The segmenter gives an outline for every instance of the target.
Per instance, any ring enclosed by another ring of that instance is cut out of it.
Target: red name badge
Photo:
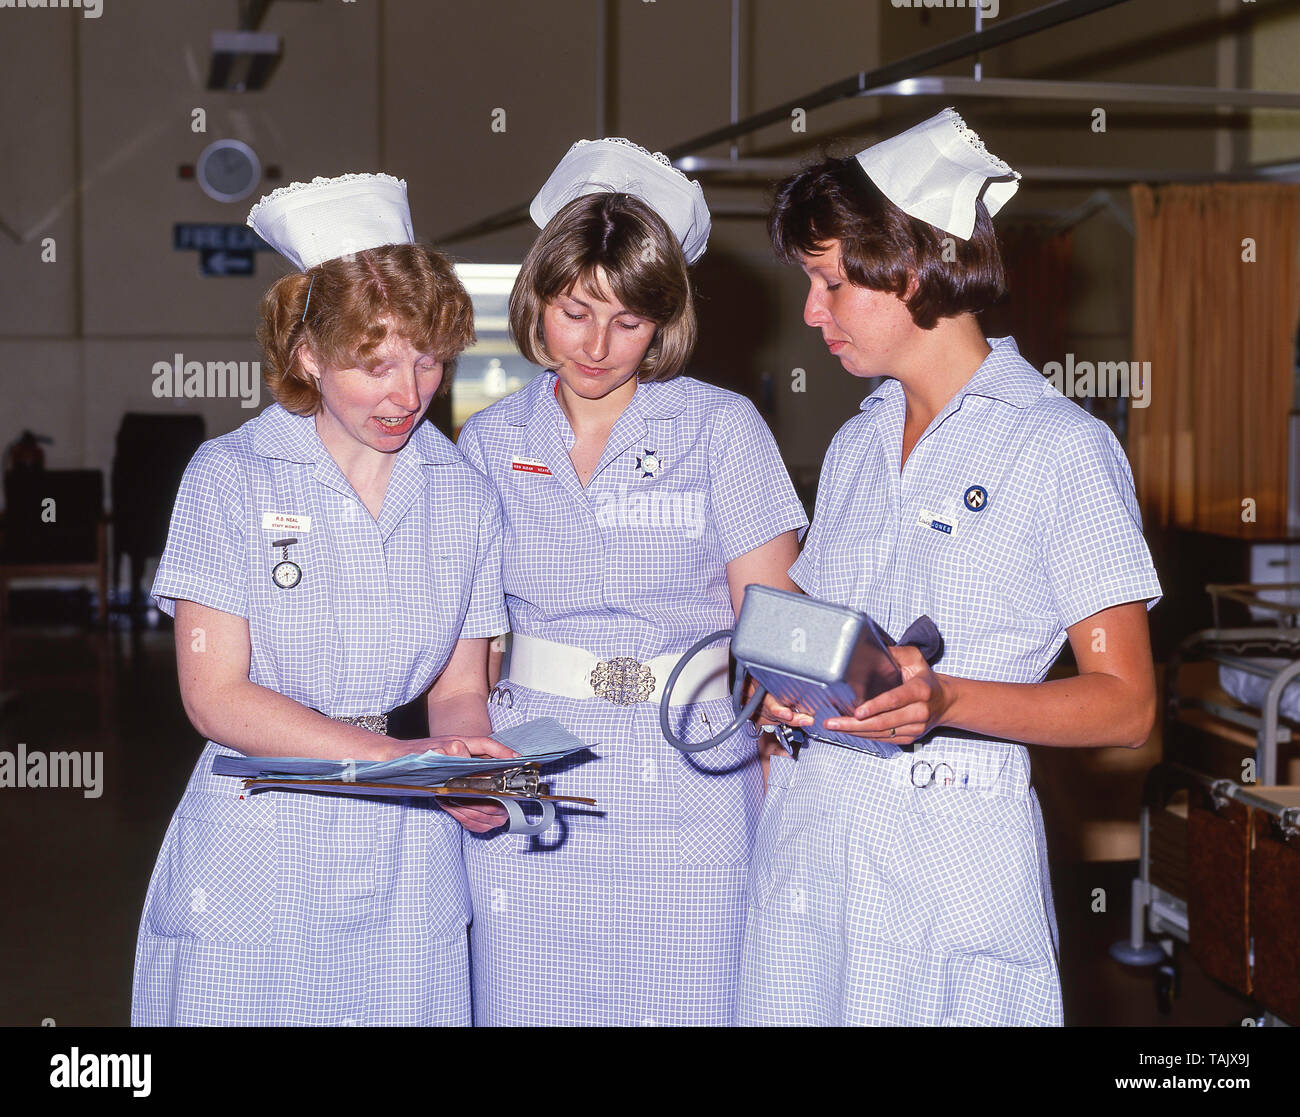
[[[512,459],[511,470],[538,475],[552,476],[551,470],[540,460],[516,456]]]

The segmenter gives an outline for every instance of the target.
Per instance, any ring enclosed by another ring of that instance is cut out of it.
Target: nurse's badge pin
[[[281,561],[275,564],[272,570],[272,579],[275,585],[282,589],[288,589],[296,587],[300,583],[302,576],[302,569],[297,563],[290,560],[288,556],[288,547],[298,543],[298,539],[282,539],[272,542],[271,547],[281,549],[282,553]]]
[[[635,462],[643,477],[655,477],[662,467],[663,463],[656,451],[644,450]]]
[[[965,491],[964,498],[965,506],[970,510],[976,512],[982,511],[986,507],[988,499],[987,491],[979,485],[972,485]]]

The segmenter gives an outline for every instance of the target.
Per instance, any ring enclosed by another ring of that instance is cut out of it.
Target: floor
[[[76,751],[102,754],[102,795],[88,798],[84,789],[3,788],[0,833],[5,870],[0,876],[0,956],[8,960],[0,987],[0,1025],[119,1025],[128,1021],[132,959],[140,909],[158,846],[202,742],[185,720],[175,681],[172,637],[169,627],[132,630],[122,617],[105,632],[89,628],[76,601],[55,608],[28,601],[26,609],[15,604],[11,624],[0,636],[0,751]],[[1126,935],[1132,861],[1094,861],[1053,864],[1067,1022],[1080,1025],[1236,1025],[1253,1010],[1243,998],[1205,977],[1182,949],[1180,992],[1167,1016],[1157,1009],[1152,970],[1129,970],[1108,959],[1107,946]],[[1104,889],[1105,911],[1094,911],[1098,889]]]

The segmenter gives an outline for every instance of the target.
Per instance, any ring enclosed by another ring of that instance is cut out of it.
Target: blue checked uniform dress
[[[533,839],[506,834],[465,838],[465,860],[473,899],[472,960],[475,1024],[636,1025],[726,1024],[733,1014],[744,915],[747,863],[763,794],[755,743],[741,732],[714,749],[689,759],[662,739],[657,700],[623,707],[599,698],[567,699],[509,684],[512,702],[489,706],[497,728],[548,715],[593,747],[598,758],[549,775],[554,793],[596,798],[597,808],[561,809],[552,831]],[[459,446],[499,490],[504,514],[503,579],[513,632],[586,649],[601,658],[628,656],[641,661],[685,650],[699,638],[734,625],[725,564],[789,530],[802,530],[807,524],[771,434],[750,402],[738,395],[690,378],[639,384],[584,491],[567,456],[575,437],[554,395],[556,376],[549,372],[466,422]],[[701,741],[724,727],[732,715],[727,698],[673,707],[676,732],[687,741]],[[516,457],[542,461],[551,475],[512,469]],[[636,463],[649,451],[662,465],[651,477]]]
[[[1062,1019],[1053,912],[1041,818],[1025,746],[956,732],[935,732],[910,754],[887,760],[813,738],[797,760],[775,757],[752,865],[738,1020],[745,1025],[1059,1025]],[[991,340],[992,354],[927,429],[899,472],[906,400],[898,381],[886,381],[838,433],[824,462],[813,525],[791,576],[808,594],[867,611],[896,639],[922,613],[936,621],[946,646],[934,670],[958,677],[1028,684],[1041,682],[1067,638],[1065,628],[1112,605],[1159,598],[1160,588],[1143,536],[1128,463],[1109,429],[1051,387],[1007,338]],[[928,788],[912,786],[912,765],[922,759],[936,767],[941,779]]]
[[[240,798],[239,779],[211,774],[212,759],[235,752],[208,741],[167,831],[145,902],[135,961],[132,1020],[135,1025],[208,1025],[469,1024],[468,905],[458,823],[432,804],[271,791]],[[313,421],[273,405],[236,431],[202,445],[184,475],[152,594],[169,614],[181,598],[247,619],[251,641],[250,680],[330,715],[380,714],[421,694],[443,669],[459,637],[489,637],[507,628],[499,577],[500,512],[496,496],[447,439],[426,423],[419,425],[396,458],[378,522],[373,519],[317,437]],[[288,554],[302,569],[301,583],[288,590],[273,585],[270,570],[281,555],[269,543],[286,535],[299,539]],[[266,511],[311,517],[306,533],[263,529]],[[305,753],[306,743],[285,742],[285,754]]]

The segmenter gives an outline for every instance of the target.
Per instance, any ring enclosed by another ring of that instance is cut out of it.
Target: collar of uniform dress
[[[974,395],[995,399],[1018,408],[1027,408],[1043,397],[1045,387],[1049,383],[1040,372],[1021,357],[1014,338],[1008,337],[986,339],[991,348],[990,354],[958,393],[958,397]],[[901,383],[890,378],[860,403],[860,410],[867,411],[875,404],[890,400],[902,392]]]
[[[264,457],[301,463],[317,462],[329,456],[316,431],[313,417],[290,413],[278,404],[271,404],[252,423],[252,450]],[[419,424],[399,454],[423,465],[450,464],[463,459],[458,449],[428,421]]]
[[[666,382],[640,382],[629,407],[636,406],[645,419],[669,419],[681,414],[686,405],[686,392],[679,376]],[[526,426],[539,404],[544,404],[548,393],[554,400],[555,384],[558,379],[553,371],[548,370],[534,377],[525,388],[507,399],[506,418],[511,425]]]

